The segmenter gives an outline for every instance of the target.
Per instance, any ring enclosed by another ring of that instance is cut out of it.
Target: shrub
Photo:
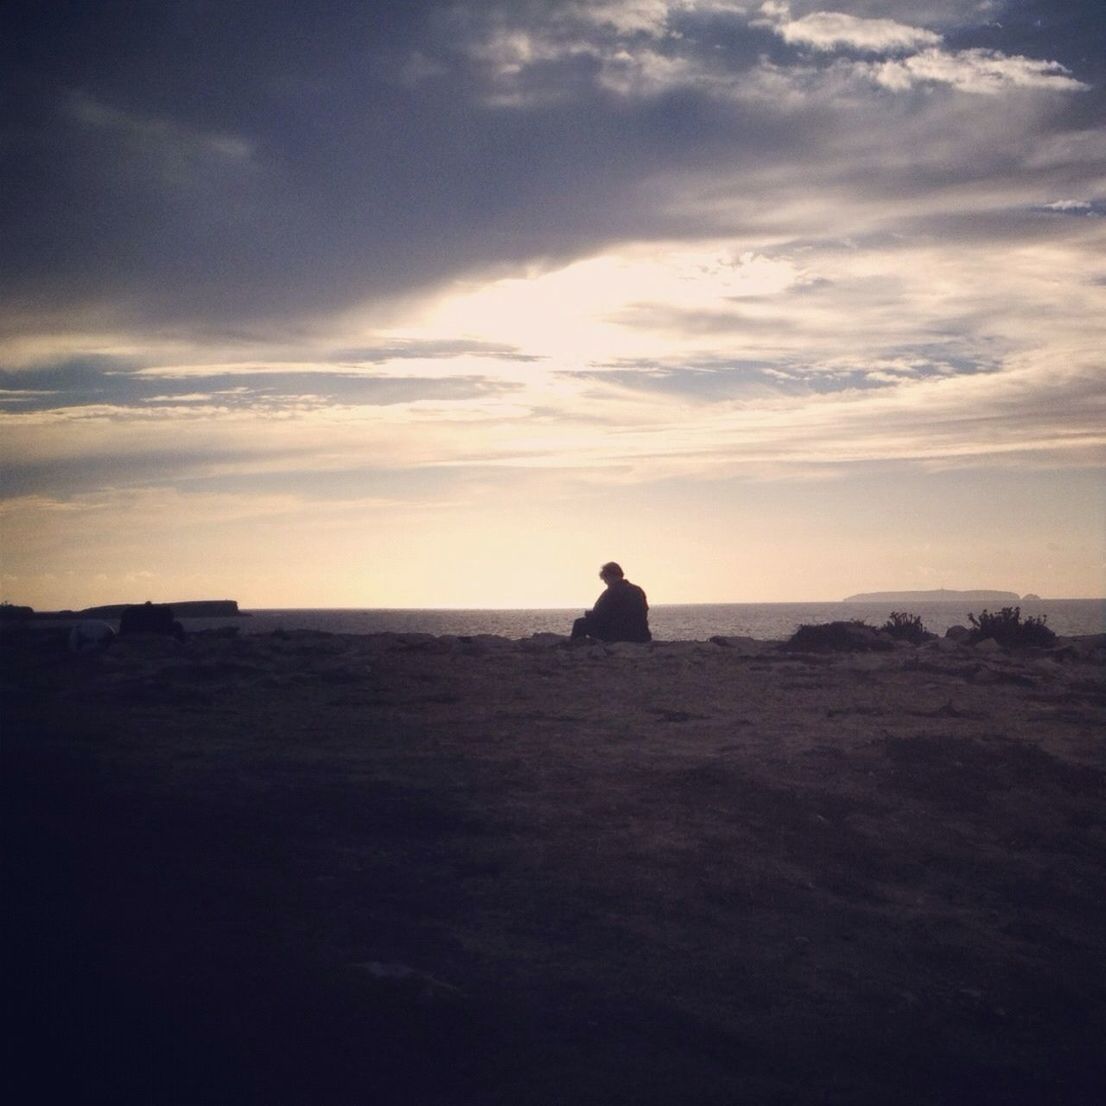
[[[860,620],[838,621],[825,624],[801,624],[784,647],[793,651],[853,651],[884,650],[892,648],[892,644],[875,628]]]
[[[915,645],[923,643],[932,636],[926,630],[919,615],[903,612],[893,611],[880,629],[894,638],[906,641]]]
[[[1005,607],[995,614],[983,609],[978,618],[972,612],[968,616],[973,628],[968,639],[969,645],[992,637],[998,644],[1009,647],[1041,646],[1048,647],[1056,641],[1056,634],[1046,625],[1047,617],[1030,617],[1022,621],[1019,607]]]

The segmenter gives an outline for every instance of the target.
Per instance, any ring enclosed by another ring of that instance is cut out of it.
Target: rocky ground
[[[721,1104],[1096,1103],[1106,1082],[1106,682],[1101,638],[1019,653],[942,641],[878,652],[795,653],[752,641],[575,647],[550,636],[527,640],[287,634],[123,640],[89,656],[4,644],[4,813],[8,860],[9,1101],[90,1103]]]

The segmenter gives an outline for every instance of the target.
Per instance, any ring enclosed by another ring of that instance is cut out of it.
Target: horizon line
[[[241,610],[264,611],[268,610],[391,611],[552,611],[575,610],[579,603],[553,605],[510,605],[476,606],[455,604],[408,606],[316,606],[270,607],[258,606],[240,607]],[[735,605],[757,606],[762,605],[797,605],[811,603],[885,603],[893,600],[851,600],[847,598],[823,599],[806,598],[783,600],[722,600],[683,602],[650,602],[650,608],[714,606]],[[1106,602],[1106,595],[1094,596],[1042,596],[1030,602],[1082,601],[1093,601]]]
[[[568,611],[582,609],[579,602],[562,604],[476,606],[465,604],[417,605],[306,605],[286,606],[242,605],[236,600],[228,600],[237,604],[239,612],[292,611],[389,611],[393,612],[436,611],[500,612],[513,611]],[[825,604],[864,604],[879,605],[891,602],[924,602],[928,600],[854,599],[847,598],[821,598],[755,600],[735,599],[683,602],[650,602],[650,609],[719,606],[747,606]],[[31,608],[35,614],[56,614],[66,611],[76,614],[102,607],[141,605],[149,601],[162,604],[228,601],[178,598],[173,600],[147,600],[91,603],[80,607]],[[1035,597],[1028,602],[1106,602],[1106,595],[1052,596],[1024,593]],[[4,604],[16,607],[32,605],[3,599]],[[967,599],[968,602],[1000,602],[1004,600]],[[998,591],[1006,589],[960,589],[964,591]],[[947,602],[952,602],[962,597],[954,594]],[[922,589],[930,592],[951,589]],[[1018,597],[1017,602],[1026,602],[1026,598]]]

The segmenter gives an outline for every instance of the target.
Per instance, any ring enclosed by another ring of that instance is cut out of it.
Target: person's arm
[[[611,593],[609,589],[599,596],[589,616],[589,628],[596,633],[602,633],[608,626],[614,613]]]

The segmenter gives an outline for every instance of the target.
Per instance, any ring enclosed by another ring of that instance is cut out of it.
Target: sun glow
[[[719,310],[742,298],[770,296],[813,278],[790,259],[763,256],[747,251],[735,254],[720,243],[696,251],[671,246],[642,246],[579,261],[559,269],[500,279],[479,286],[459,285],[429,307],[411,328],[398,333],[421,337],[442,337],[460,334],[488,337],[542,353],[543,357],[565,366],[599,360],[668,355],[686,347],[684,336],[643,329],[639,324],[652,308],[689,312]]]

